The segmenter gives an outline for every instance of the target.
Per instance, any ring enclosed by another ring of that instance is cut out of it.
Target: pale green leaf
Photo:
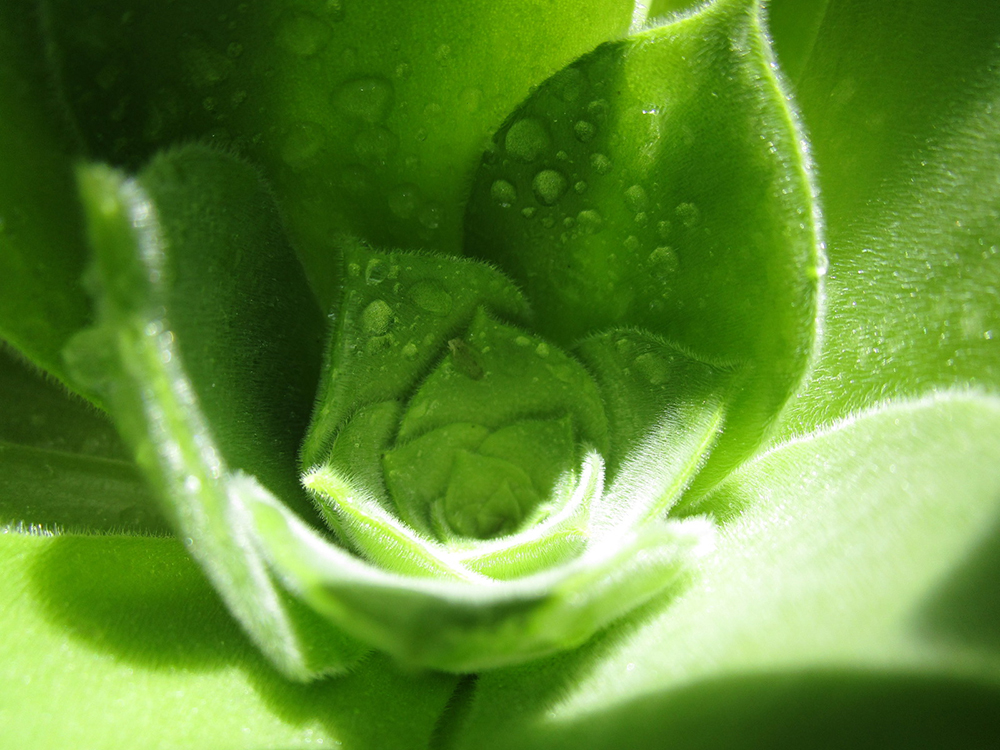
[[[60,536],[45,537],[0,532],[0,611],[4,615],[0,648],[0,746],[11,748],[71,747],[80,750],[185,750],[210,747],[249,750],[288,750],[341,745],[352,750],[414,750],[425,747],[456,680],[438,674],[401,672],[385,657],[372,656],[347,675],[305,686],[287,682],[246,638],[179,541],[168,539]]]
[[[813,378],[787,414],[785,434],[795,434],[884,399],[924,393],[929,389],[971,383],[995,390],[1000,382],[1000,128],[996,113],[1000,107],[1000,5],[973,1],[882,2],[874,15],[869,2],[842,0],[831,2],[810,57],[796,87],[817,160],[828,225],[829,272],[826,341]]]
[[[953,393],[887,406],[778,447],[746,464],[715,491],[706,505],[733,517],[725,526],[716,552],[702,561],[685,588],[666,607],[656,607],[573,654],[515,670],[500,671],[480,678],[462,747],[608,747],[627,725],[633,747],[661,747],[673,736],[681,747],[764,747],[768,738],[789,738],[808,746],[835,747],[863,745],[878,736],[890,747],[936,746],[953,733],[977,748],[996,726],[995,702],[1000,684],[1000,643],[996,637],[997,525],[1000,514],[1000,474],[983,469],[1000,463],[1000,400],[982,395]]]

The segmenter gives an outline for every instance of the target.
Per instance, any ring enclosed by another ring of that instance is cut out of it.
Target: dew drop
[[[584,181],[577,181],[574,185],[574,191],[578,194],[582,194],[587,191],[588,184]]]
[[[491,196],[496,203],[501,207],[506,208],[510,206],[516,201],[517,195],[515,186],[510,181],[499,179],[494,181],[491,187]]]
[[[666,275],[675,273],[679,265],[679,260],[675,250],[669,246],[661,246],[656,248],[650,253],[649,262],[655,266],[657,271],[661,275]]]
[[[408,293],[411,300],[421,309],[436,315],[443,316],[451,312],[453,304],[452,296],[440,283],[432,280],[424,280],[416,283],[410,288]]]
[[[633,364],[636,370],[652,385],[660,385],[664,383],[669,379],[670,371],[669,363],[659,356],[655,354],[647,352],[636,357]]]
[[[689,202],[685,202],[680,204],[676,207],[675,212],[685,228],[692,228],[697,224],[700,218],[700,212],[695,204]]]
[[[524,118],[514,123],[507,132],[504,143],[507,151],[516,158],[526,162],[532,162],[550,147],[550,137],[542,124],[534,118]]]
[[[411,183],[403,183],[392,188],[387,195],[387,199],[389,207],[393,214],[401,219],[409,219],[413,217],[419,205],[420,199],[419,188],[415,185]]]
[[[365,273],[365,280],[368,285],[377,285],[383,282],[388,275],[388,265],[383,259],[377,258],[371,258],[366,266]]]
[[[196,45],[181,52],[181,61],[187,73],[192,84],[196,87],[201,88],[215,85],[227,79],[234,68],[234,62],[224,54],[206,45]]]
[[[538,201],[545,205],[555,205],[565,193],[568,185],[566,177],[558,170],[545,169],[536,174],[532,184],[533,191]]]
[[[326,17],[333,22],[341,22],[344,18],[344,7],[343,0],[327,0],[326,5]]]
[[[630,253],[634,253],[640,249],[640,243],[637,237],[633,235],[629,235],[624,241],[623,244],[624,249]]]
[[[450,63],[451,51],[450,45],[446,44],[441,44],[435,51],[434,56],[439,64],[445,65]]]
[[[386,118],[392,106],[394,93],[392,84],[384,78],[371,77],[351,80],[344,83],[334,94],[334,102],[348,117],[372,124],[380,123]]]
[[[607,118],[609,107],[608,102],[603,99],[599,99],[589,102],[587,112],[590,118],[594,120],[598,123],[603,123]]]
[[[627,204],[632,211],[637,213],[644,211],[648,206],[648,198],[645,190],[641,185],[635,184],[625,190],[625,199]]]
[[[660,220],[657,225],[657,233],[662,240],[668,240],[672,230],[672,223],[668,220]]]
[[[587,84],[585,77],[581,70],[575,67],[565,68],[551,78],[550,84],[554,93],[564,102],[572,102],[577,100],[583,92]]]
[[[393,343],[393,337],[390,335],[379,335],[370,337],[365,346],[366,354],[373,355],[382,353],[390,349]]]
[[[590,163],[595,172],[600,175],[606,175],[612,170],[612,162],[607,156],[601,153],[593,153],[590,158]]]
[[[580,120],[575,123],[574,128],[574,133],[577,139],[582,143],[586,143],[592,140],[596,134],[597,130],[594,124],[585,120]]]
[[[388,332],[392,323],[392,309],[384,300],[378,299],[368,304],[362,313],[361,318],[361,323],[363,331],[369,336],[382,336]]]
[[[418,353],[418,347],[414,342],[410,342],[403,346],[401,352],[403,357],[409,360],[414,360]]]
[[[526,219],[530,219],[534,217],[537,211],[536,207],[530,206],[522,209],[521,214]]]
[[[389,160],[395,152],[398,146],[398,139],[394,133],[381,126],[377,126],[361,130],[356,137],[354,143],[355,154],[360,162],[365,165],[378,168],[385,167]]]
[[[355,196],[360,196],[370,192],[373,188],[373,182],[371,174],[369,170],[362,166],[357,164],[353,164],[345,167],[341,175],[341,185],[348,194]]]
[[[288,17],[281,22],[277,36],[278,45],[290,53],[304,57],[314,55],[328,42],[332,32],[328,25],[311,14],[299,13]]]
[[[544,358],[548,356],[550,352],[549,346],[544,342],[540,342],[536,347],[535,351],[538,356]]]
[[[421,208],[418,214],[418,219],[421,225],[428,229],[434,230],[440,227],[443,211],[440,205],[433,203],[428,203]]]
[[[238,58],[243,52],[243,45],[238,43],[234,42],[228,45],[226,55],[232,59]]]
[[[281,147],[281,158],[291,167],[297,169],[307,165],[320,150],[324,144],[325,134],[322,127],[314,123],[302,122],[292,125]]]
[[[579,212],[577,216],[577,221],[580,229],[589,234],[595,234],[601,231],[603,227],[603,218],[598,211],[591,209],[586,209]]]

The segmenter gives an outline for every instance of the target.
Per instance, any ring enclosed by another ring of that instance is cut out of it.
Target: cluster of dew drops
[[[658,185],[645,186],[632,167],[619,165],[610,157],[620,150],[619,136],[610,129],[612,86],[602,79],[602,71],[587,71],[577,64],[561,71],[536,90],[527,105],[502,128],[483,164],[492,178],[488,187],[494,217],[507,217],[505,221],[526,221],[536,226],[526,233],[544,242],[560,245],[582,239],[578,247],[602,245],[604,256],[629,258],[622,267],[640,267],[661,282],[672,279],[678,270],[677,233],[693,229],[700,220],[698,208],[691,202],[681,202],[672,213],[663,212],[657,202]],[[652,119],[661,114],[658,106],[643,106],[642,114]],[[623,279],[609,277],[606,282],[613,287]]]

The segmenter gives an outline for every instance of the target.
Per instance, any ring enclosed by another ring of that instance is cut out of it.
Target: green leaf
[[[0,9],[0,335],[69,387],[74,387],[66,373],[59,353],[70,336],[90,321],[90,302],[80,284],[86,253],[72,173],[73,136],[64,120],[61,103],[54,97],[45,59],[45,42],[37,29],[35,3],[24,0],[7,0]]]
[[[100,326],[76,336],[67,354],[80,377],[104,394],[118,426],[161,499],[166,514],[248,633],[287,675],[300,679],[342,669],[364,650],[293,601],[271,577],[253,545],[233,478],[249,470],[294,506],[309,514],[309,505],[297,483],[294,455],[303,432],[318,369],[322,322],[290,247],[286,243],[275,206],[253,170],[233,157],[192,146],[157,158],[135,181],[102,166],[81,169],[80,186],[95,255]]]
[[[8,349],[1,348],[0,357],[0,526],[93,533],[111,532],[166,535],[169,531],[141,476],[109,421],[90,404],[68,394],[59,384],[37,372]]]
[[[467,251],[498,264],[522,285],[537,314],[536,329],[564,345],[592,331],[615,326],[637,326],[663,336],[700,357],[745,365],[746,379],[727,416],[726,431],[699,483],[708,487],[758,444],[776,411],[796,387],[809,363],[817,331],[823,258],[819,247],[818,210],[809,176],[810,166],[794,113],[778,80],[755,2],[722,2],[708,5],[698,13],[598,49],[545,82],[502,126],[477,173],[466,219]]]
[[[981,470],[1000,461],[1000,399],[974,394],[951,393],[884,407],[775,448],[745,465],[715,490],[706,505],[731,516],[715,553],[698,564],[687,587],[666,607],[656,607],[575,653],[531,666],[481,676],[461,747],[604,747],[626,725],[636,747],[662,747],[663,738],[676,735],[680,746],[758,747],[765,737],[815,738],[820,746],[856,745],[878,735],[894,746],[933,746],[943,732],[968,732],[970,738],[994,728],[1000,658],[995,624],[997,552],[1000,482],[995,472]],[[833,732],[829,740],[810,721]],[[867,700],[877,698],[879,710],[870,710]]]
[[[436,673],[402,673],[385,657],[373,656],[346,675],[306,686],[287,682],[246,638],[179,541],[171,539],[61,536],[45,537],[0,532],[0,607],[5,635],[0,641],[0,746],[15,748],[73,747],[82,750],[108,750],[121,747],[168,750],[197,747],[300,748],[341,744],[345,747],[402,750],[425,746],[456,680]]]
[[[698,523],[686,528],[661,523],[663,511],[678,499],[719,431],[733,373],[691,359],[661,342],[631,331],[591,339],[579,351],[597,380],[572,357],[530,333],[492,318],[491,314],[524,317],[524,300],[504,277],[488,266],[458,259],[371,250],[355,243],[343,249],[347,270],[321,390],[304,452],[304,484],[312,490],[340,539],[377,567],[361,564],[298,521],[250,479],[242,480],[241,491],[275,571],[309,603],[351,633],[410,662],[463,671],[519,661],[578,644],[594,631],[667,587],[708,530]],[[607,419],[599,388],[614,408],[615,443],[609,451]],[[606,493],[601,453],[615,463]]]
[[[800,433],[880,401],[968,383],[996,390],[1000,381],[1000,126],[994,113],[1000,102],[998,30],[1000,26],[1000,7],[990,2],[885,2],[873,16],[867,3],[844,0],[830,5],[808,63],[796,87],[817,158],[827,220],[830,264],[827,293],[830,310],[824,348],[812,379],[786,417],[785,435]]]
[[[326,307],[334,300],[339,259],[329,251],[330,236],[347,231],[379,244],[398,247],[430,247],[456,254],[461,247],[460,223],[469,177],[490,133],[535,84],[597,44],[622,35],[629,27],[634,4],[623,0],[565,0],[543,3],[527,0],[497,4],[488,0],[439,0],[432,5],[382,0],[371,2],[312,0],[246,3],[236,0],[154,5],[133,0],[103,0],[81,4],[72,0],[48,0],[49,29],[57,45],[58,68],[70,103],[93,155],[137,168],[161,146],[195,138],[233,146],[262,165],[276,189],[312,284]]]
[[[763,5],[767,15],[767,28],[786,80],[796,82],[811,54],[825,15],[831,4],[830,0],[770,0]],[[648,17],[650,23],[669,21],[673,15],[690,10],[700,4],[698,0],[653,0],[649,5]]]

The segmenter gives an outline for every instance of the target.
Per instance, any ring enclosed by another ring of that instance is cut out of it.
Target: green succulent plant
[[[323,0],[173,2],[10,0],[0,8],[0,552],[3,556],[0,744],[21,747],[572,747],[990,746],[1000,729],[999,553],[1000,365],[1000,136],[992,106],[1000,93],[1000,8],[969,2],[884,3],[877,13],[860,0],[624,4],[618,0],[412,3]]]

